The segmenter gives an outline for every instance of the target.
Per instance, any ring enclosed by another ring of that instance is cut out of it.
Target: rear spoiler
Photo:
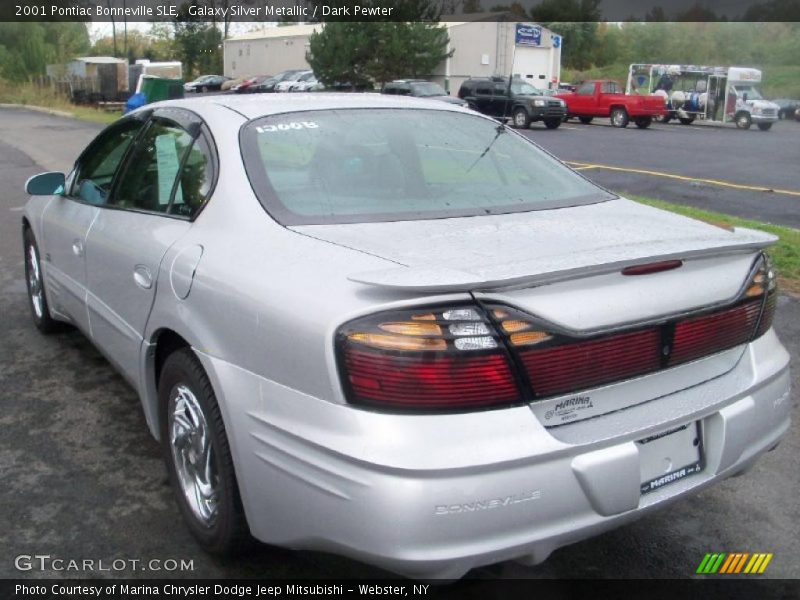
[[[776,243],[778,236],[745,228],[735,228],[735,240],[722,240],[715,238],[692,238],[639,245],[622,245],[597,249],[590,252],[549,256],[498,265],[478,265],[470,271],[437,266],[425,267],[402,266],[353,274],[347,279],[357,283],[400,291],[427,293],[506,290],[544,285],[562,281],[615,272],[638,264],[678,259],[683,260],[752,252],[763,249]]]

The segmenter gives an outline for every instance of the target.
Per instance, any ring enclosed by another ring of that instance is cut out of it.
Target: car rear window
[[[594,203],[615,197],[572,172],[528,140],[492,120],[475,115],[427,109],[382,109],[378,108],[296,112],[255,119],[244,126],[241,133],[242,152],[248,177],[262,205],[279,223],[290,225],[410,220],[509,213]]]

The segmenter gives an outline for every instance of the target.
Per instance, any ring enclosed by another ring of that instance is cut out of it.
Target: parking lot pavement
[[[45,338],[32,325],[26,300],[20,232],[20,208],[26,200],[22,187],[27,177],[46,168],[64,167],[68,145],[77,150],[99,129],[95,126],[17,111],[0,111],[0,308],[0,407],[0,507],[0,577],[104,576],[360,578],[386,575],[379,570],[350,560],[321,553],[298,552],[257,545],[239,558],[220,560],[200,552],[182,523],[170,489],[165,484],[165,472],[156,443],[150,438],[134,392],[80,333],[71,331]],[[707,551],[774,552],[774,557],[764,578],[800,578],[800,495],[800,472],[797,468],[800,434],[796,425],[776,450],[764,456],[747,475],[724,482],[628,526],[556,551],[546,563],[535,568],[508,563],[475,569],[470,578],[566,578],[599,577],[638,578],[691,576]],[[100,573],[17,571],[13,559],[20,554],[45,554],[64,559],[181,559],[193,561],[194,570],[181,572],[125,570]],[[800,367],[800,300],[781,296],[775,328],[793,357],[793,409],[796,416]]]
[[[797,174],[800,161],[800,122],[780,121],[767,133],[754,128],[746,131],[696,123],[687,127],[678,123],[654,124],[646,131],[630,125],[627,129],[612,128],[607,120],[599,119],[588,126],[571,119],[556,130],[546,130],[537,123],[522,133],[562,160],[580,164],[580,173],[614,192],[639,195],[777,224],[800,228],[800,179]],[[643,170],[689,178],[685,180],[635,172]],[[788,191],[792,194],[741,189],[737,186]],[[724,186],[698,181],[693,178],[720,181]],[[603,167],[615,167],[623,170],[610,170]]]

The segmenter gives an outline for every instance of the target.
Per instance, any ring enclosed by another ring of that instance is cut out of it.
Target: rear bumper
[[[790,426],[789,356],[771,330],[747,348],[736,367],[721,377],[636,407],[585,421],[546,429],[527,406],[464,415],[404,416],[363,411],[308,397],[206,355],[200,355],[219,394],[251,533],[265,542],[291,547],[338,552],[415,578],[457,578],[473,567],[515,558],[537,564],[557,548],[621,525],[746,468],[762,453],[775,446]],[[702,422],[706,465],[701,473],[686,477],[643,496],[639,494],[640,472],[637,440],[693,420]]]

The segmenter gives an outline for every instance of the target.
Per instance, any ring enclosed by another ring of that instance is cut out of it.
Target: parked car
[[[263,75],[249,78],[244,80],[239,84],[231,88],[234,93],[252,93],[256,91],[260,85],[273,77],[269,75]]]
[[[380,93],[394,95],[400,95],[431,99],[438,100],[462,106],[467,106],[467,102],[461,98],[450,96],[439,84],[425,80],[419,79],[404,79],[393,81],[385,84]]]
[[[771,101],[779,107],[778,114],[779,119],[792,119],[800,105],[800,100],[794,99],[777,99]]]
[[[800,108],[799,108],[795,110],[794,116],[795,120],[800,122]]]
[[[764,251],[776,237],[746,228],[726,229],[623,199],[575,173],[523,136],[487,117],[447,103],[371,94],[319,94],[302,101],[278,94],[256,102],[230,93],[209,102],[192,99],[151,104],[112,123],[81,153],[70,173],[46,173],[30,178],[21,222],[28,298],[34,325],[45,334],[67,321],[82,330],[138,392],[151,433],[159,440],[176,499],[188,528],[203,547],[218,553],[236,549],[249,534],[269,544],[338,552],[420,579],[459,577],[472,567],[516,558],[536,564],[557,548],[638,518],[751,467],[758,456],[775,447],[790,426],[789,357],[771,326],[777,298],[775,270]]]
[[[222,84],[231,78],[220,75],[205,75],[184,84],[184,90],[187,92],[200,92],[217,91],[221,90]]]
[[[292,91],[297,84],[315,79],[313,71],[307,70],[295,73],[275,85],[274,91],[277,92],[283,93]]]
[[[528,128],[531,122],[542,121],[549,130],[559,127],[566,114],[566,105],[562,99],[545,97],[542,91],[520,79],[514,79],[509,83],[508,78],[494,77],[492,78],[472,78],[465,81],[459,89],[458,96],[467,102],[470,107],[479,112],[501,119],[510,118],[514,128]]]
[[[302,92],[321,91],[324,89],[324,85],[314,76],[311,77],[305,80],[296,82],[289,91],[292,92]]]
[[[252,92],[264,93],[265,92],[269,93],[277,91],[275,89],[278,84],[304,71],[299,69],[293,69],[284,71],[259,83],[252,86]]]
[[[632,119],[636,126],[643,129],[649,127],[655,117],[664,117],[667,113],[664,98],[656,95],[626,95],[623,87],[618,82],[609,80],[595,80],[582,83],[574,93],[569,92],[559,93],[558,97],[566,102],[568,117],[577,117],[584,124],[591,123],[595,117],[606,117],[610,119],[613,126],[625,128]]]

